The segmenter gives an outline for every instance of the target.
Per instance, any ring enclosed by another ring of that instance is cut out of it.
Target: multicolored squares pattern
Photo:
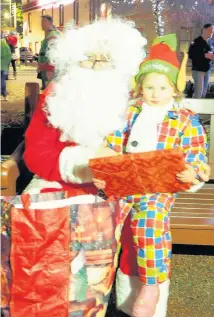
[[[139,273],[142,283],[148,285],[160,283],[168,279],[170,275],[171,253],[171,244],[170,221],[169,214],[173,206],[175,199],[175,195],[171,194],[152,194],[144,196],[130,196],[126,197],[127,207],[124,199],[124,205],[123,214],[125,215],[129,208],[131,211],[131,224],[133,235],[134,243],[137,249],[137,260],[139,267]]]
[[[178,146],[183,151],[186,162],[194,166],[197,172],[198,170],[204,171],[204,163],[207,163],[207,157],[208,146],[206,132],[199,120],[199,116],[186,109],[178,109],[174,108],[170,110],[162,123],[158,125],[158,135],[157,150],[177,148]],[[143,108],[142,100],[138,100],[135,104],[131,105],[128,109],[126,118],[127,118],[126,124],[123,130],[118,130],[107,137],[109,144],[109,146],[117,152],[122,154],[122,153],[126,152],[126,146],[131,129]]]
[[[123,198],[123,206],[121,216],[122,223],[131,209],[132,219],[131,223],[134,242],[137,249],[137,259],[139,267],[140,278],[143,284],[149,285],[163,282],[169,278],[170,273],[171,251],[171,239],[169,218],[169,214],[174,204],[175,195],[168,193],[164,194],[148,194],[144,196],[134,195]],[[170,149],[178,147],[183,151],[186,162],[194,167],[196,171],[204,171],[204,165],[207,161],[206,155],[208,150],[206,133],[199,120],[199,117],[187,109],[179,109],[173,108],[167,115],[161,124],[158,125],[158,137],[157,150],[166,149]],[[131,129],[143,108],[142,100],[138,100],[128,108],[126,124],[125,129],[116,131],[107,137],[110,147],[121,154],[126,152],[126,146]]]

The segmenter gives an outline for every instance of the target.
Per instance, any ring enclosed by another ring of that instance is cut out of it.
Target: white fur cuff
[[[64,181],[74,183],[81,184],[85,182],[80,178],[75,176],[74,173],[74,169],[79,167],[87,167],[89,159],[92,158],[95,152],[94,150],[79,146],[72,146],[70,147],[66,147],[61,153],[59,159],[59,167],[61,176]]]
[[[201,183],[191,186],[189,190],[185,190],[187,191],[185,192],[194,193],[201,189],[205,184],[204,182],[199,182]]]

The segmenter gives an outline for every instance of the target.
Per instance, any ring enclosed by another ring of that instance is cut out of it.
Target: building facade
[[[41,27],[41,16],[45,14],[52,16],[55,25],[59,30],[63,30],[67,23],[74,21],[79,27],[92,21],[101,18],[108,18],[113,15],[120,16],[128,20],[134,21],[139,30],[148,40],[148,49],[156,35],[155,24],[155,16],[152,7],[152,1],[148,0],[58,0],[22,0],[24,20],[23,33],[23,41],[22,46],[30,47],[34,53],[39,53],[40,45],[44,37],[44,33]],[[200,34],[203,23],[214,23],[214,5],[206,0],[203,0],[201,4],[199,2],[191,0],[181,0],[179,1],[167,0],[162,15],[164,26],[165,34],[170,33],[176,33],[178,37],[179,43],[178,51],[182,51],[187,50],[191,41]],[[192,2],[199,3],[193,7],[191,4]]]
[[[52,16],[54,26],[58,29],[62,31],[66,25],[70,22],[75,21],[76,24],[80,26],[90,23],[90,21],[97,19],[103,16],[107,16],[108,12],[105,5],[100,4],[100,0],[54,0],[56,1],[48,0],[22,0],[23,12],[24,19],[23,28],[23,37],[22,46],[30,47],[34,53],[38,53],[40,49],[41,42],[44,38],[44,32],[41,27],[41,16],[46,14]]]

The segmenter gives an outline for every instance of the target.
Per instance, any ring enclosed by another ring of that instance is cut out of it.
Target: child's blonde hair
[[[142,84],[146,77],[149,73],[144,73],[140,78],[136,86],[134,94],[134,97],[139,97],[143,95],[142,92]],[[176,92],[176,96],[174,98],[176,102],[179,102],[185,98],[184,93],[179,91],[176,86],[174,82],[165,74],[162,75],[165,75],[168,79],[170,84],[174,89],[175,94]]]

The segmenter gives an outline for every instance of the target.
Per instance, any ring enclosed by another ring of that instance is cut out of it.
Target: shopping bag
[[[117,266],[118,244],[115,234],[119,221],[120,206],[118,202],[106,202],[91,195],[75,197],[68,197],[66,192],[57,192],[34,195],[25,195],[13,197],[3,197],[2,204],[2,255],[1,270],[3,291],[2,296],[3,300],[1,305],[3,316],[20,317],[75,317],[79,316],[86,317],[94,316],[101,317],[105,316],[107,305]]]
[[[135,194],[139,194],[143,195],[149,193],[168,193],[166,192],[174,193],[189,189],[192,185],[188,183],[180,183],[176,177],[176,174],[184,170],[185,170],[185,163],[182,151],[178,149],[171,149],[167,150],[161,150],[142,153],[128,154],[116,156],[91,159],[89,165],[93,174],[94,178],[106,181],[106,186],[104,190],[107,196],[115,195],[121,197]]]

